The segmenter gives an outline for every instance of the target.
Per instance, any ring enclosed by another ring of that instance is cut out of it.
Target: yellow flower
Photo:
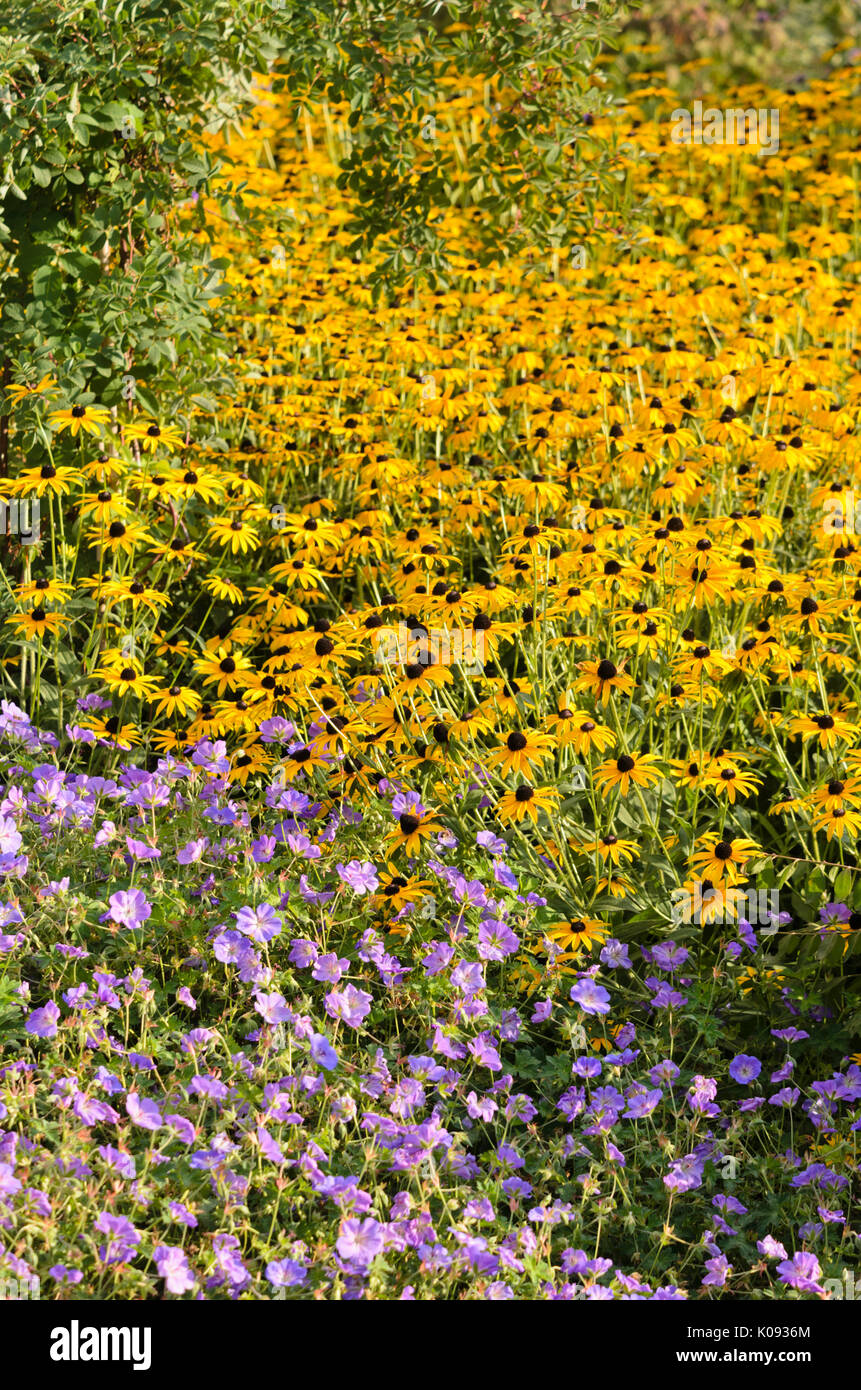
[[[128,662],[124,665],[104,665],[94,671],[93,675],[102,679],[110,690],[121,697],[129,693],[143,699],[149,699],[156,688],[156,682],[150,677],[144,675],[137,663]]]
[[[566,951],[578,952],[585,948],[591,950],[595,946],[604,942],[610,935],[609,927],[599,919],[584,918],[580,919],[568,919],[552,924],[546,928],[545,935],[558,944]]]
[[[184,716],[193,712],[200,708],[202,698],[190,687],[176,685],[168,688],[154,690],[150,698],[156,704],[156,713],[170,716],[176,713]]]
[[[559,794],[552,787],[536,788],[525,782],[520,784],[514,792],[507,792],[498,800],[496,808],[500,820],[518,823],[527,817],[536,823],[541,812],[549,813],[559,801]]]
[[[35,385],[16,383],[11,384],[6,387],[7,394],[14,404],[18,404],[23,399],[48,392],[55,383],[55,378],[50,375],[46,375]]]
[[[255,529],[246,522],[236,518],[216,518],[210,524],[210,530],[217,543],[223,547],[229,547],[233,554],[242,554],[259,549],[260,541]]]
[[[607,796],[614,787],[618,787],[621,795],[626,796],[632,784],[638,787],[647,787],[661,780],[662,772],[653,765],[658,761],[656,755],[648,754],[639,754],[635,755],[623,754],[617,759],[610,759],[601,764],[595,774],[595,783],[602,791],[603,796]]]
[[[47,611],[42,605],[38,604],[28,611],[14,614],[5,619],[6,623],[17,627],[20,635],[29,639],[37,638],[42,639],[46,633],[57,634],[70,623],[71,619],[61,614]]]
[[[183,436],[176,426],[161,426],[157,422],[144,420],[125,424],[123,428],[124,435],[129,439],[138,441],[143,449],[152,451],[162,447],[170,452],[183,446]]]
[[[101,427],[110,417],[110,413],[107,409],[100,407],[77,405],[73,407],[52,412],[49,416],[48,423],[59,432],[68,429],[75,438],[81,430],[98,437],[101,433]]]
[[[486,758],[485,765],[489,768],[499,768],[501,775],[506,776],[512,772],[519,774],[530,774],[533,764],[544,762],[554,746],[554,739],[548,735],[538,733],[528,728],[525,732],[515,730],[508,735],[502,748],[496,750]]]

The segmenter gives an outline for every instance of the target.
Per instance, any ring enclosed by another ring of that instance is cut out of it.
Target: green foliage
[[[499,228],[515,229],[545,244],[559,244],[567,227],[585,220],[607,171],[592,149],[588,165],[578,158],[578,138],[589,131],[580,118],[597,105],[598,91],[586,91],[586,72],[611,30],[609,3],[557,15],[534,1],[492,0],[477,8],[458,0],[444,9],[435,1],[294,4],[279,0],[9,0],[0,23],[0,98],[5,116],[0,129],[0,355],[7,379],[55,370],[75,397],[115,406],[122,398],[124,375],[134,375],[143,408],[174,409],[199,388],[202,346],[215,347],[208,316],[224,267],[208,254],[201,209],[218,167],[204,136],[238,124],[249,109],[254,76],[273,71],[297,103],[324,95],[350,102],[353,143],[343,162],[341,185],[355,196],[355,253],[381,242],[385,253],[377,278],[443,272],[447,261],[444,237],[430,222],[431,210],[452,187],[451,174],[432,138],[433,110],[455,67],[461,78],[495,78],[506,85],[491,135],[463,152],[471,167],[470,196],[487,227],[487,243],[499,255]],[[565,176],[564,199],[553,196]]]

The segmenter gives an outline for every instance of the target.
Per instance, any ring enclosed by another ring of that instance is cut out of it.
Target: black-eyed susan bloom
[[[390,922],[388,928],[391,934],[408,937],[417,924],[424,920],[432,920],[435,904],[431,891],[433,887],[432,881],[415,876],[409,877],[384,869],[379,872],[379,888],[369,901],[381,909],[387,918],[408,906],[421,908],[422,904],[430,910],[425,913],[412,911],[400,922]]]
[[[561,946],[564,951],[576,954],[584,950],[590,951],[607,940],[610,934],[609,927],[599,919],[586,917],[567,919],[553,923],[545,929],[546,936]]]
[[[505,793],[497,802],[496,807],[497,814],[502,821],[518,823],[527,818],[536,823],[541,814],[551,812],[559,802],[559,794],[551,787],[537,787],[525,782],[519,785],[515,791]]]
[[[599,723],[584,711],[575,711],[572,718],[566,722],[564,744],[570,747],[580,756],[587,758],[594,748],[599,754],[616,744],[616,734],[609,728]],[[564,742],[560,737],[560,745]],[[559,720],[562,716],[560,711]]]
[[[578,691],[584,691],[591,694],[604,705],[607,705],[614,690],[629,696],[635,687],[635,681],[623,671],[627,662],[623,661],[617,664],[607,658],[578,663],[581,674],[573,683],[573,688]]]
[[[119,715],[112,715],[105,719],[97,719],[91,718],[81,723],[81,727],[90,731],[107,746],[124,751],[129,750],[142,742],[140,729],[133,723],[120,724]]]
[[[861,781],[855,776],[848,776],[842,779],[834,778],[818,788],[809,796],[810,804],[818,811],[829,811],[847,806],[853,808],[861,807]]]
[[[165,715],[169,717],[178,714],[183,717],[195,712],[201,705],[201,697],[196,691],[189,687],[180,685],[174,685],[167,688],[153,690],[150,698],[154,704],[157,715]]]
[[[74,586],[53,577],[49,578],[41,576],[37,579],[29,581],[18,586],[14,591],[14,595],[17,601],[24,603],[30,600],[34,600],[41,604],[52,603],[65,604],[74,592]]]
[[[150,699],[157,686],[157,682],[144,674],[138,663],[128,662],[123,665],[114,665],[104,664],[93,672],[94,676],[100,678],[111,692],[121,697],[129,694],[145,700]]]
[[[409,662],[402,669],[402,675],[395,688],[400,697],[412,697],[417,694],[428,693],[438,686],[451,684],[454,678],[450,669],[441,663],[427,662],[428,663]]]
[[[858,728],[848,719],[838,713],[823,712],[818,714],[797,716],[789,720],[789,732],[794,735],[801,735],[803,742],[816,738],[822,749],[834,749],[839,741],[854,742],[858,736]]]
[[[816,831],[824,830],[828,841],[834,840],[855,840],[861,830],[861,812],[848,806],[834,806],[829,809],[823,809],[814,815],[812,824]]]
[[[76,405],[69,408],[53,411],[48,418],[48,423],[57,433],[68,429],[74,438],[82,431],[88,434],[99,436],[103,425],[110,419],[110,413],[106,408],[89,405]]]
[[[709,766],[702,783],[717,796],[726,796],[730,804],[734,804],[737,798],[745,799],[757,791],[762,782],[735,762],[721,767]]]
[[[631,786],[642,788],[651,786],[660,781],[662,774],[656,755],[645,753],[623,754],[616,759],[610,759],[600,764],[595,773],[595,782],[605,797],[609,795],[614,788],[618,788],[621,796],[627,796]]]
[[[539,733],[532,729],[515,730],[508,734],[502,747],[497,749],[486,758],[485,765],[489,768],[498,770],[503,777],[512,773],[529,775],[534,765],[539,765],[545,761],[554,748],[554,739],[549,735]]]
[[[3,481],[3,493],[7,495],[28,497],[34,495],[39,498],[46,496],[66,497],[75,485],[82,481],[83,475],[80,470],[66,466],[58,466],[49,461],[40,466],[23,470],[13,479]]]
[[[31,608],[11,615],[5,619],[6,623],[15,627],[21,637],[40,640],[47,634],[53,635],[62,632],[70,623],[71,619],[59,613],[49,611],[41,604],[37,604]]]
[[[244,673],[252,669],[252,662],[241,652],[236,650],[230,651],[220,645],[206,657],[198,658],[194,664],[195,673],[203,677],[204,686],[215,684],[217,697],[221,697],[228,688],[232,688],[242,684]]]
[[[324,750],[311,744],[298,743],[290,746],[286,754],[279,762],[280,773],[284,782],[290,782],[303,774],[308,775],[316,768],[326,768],[330,766],[333,760]]]
[[[122,427],[125,437],[138,443],[141,449],[152,451],[163,449],[170,452],[182,447],[184,441],[181,431],[174,425],[162,425],[153,421],[142,420],[126,424]]]
[[[615,866],[630,862],[639,855],[639,849],[636,841],[618,838],[615,834],[609,833],[601,837],[594,839],[578,842],[573,846],[581,853],[592,855],[597,854],[604,863],[609,862]]]
[[[138,545],[150,542],[152,538],[145,524],[140,521],[115,519],[109,523],[105,522],[94,525],[86,532],[89,547],[93,549],[100,547],[110,553],[131,555]]]
[[[7,397],[15,404],[21,403],[20,401],[48,393],[56,383],[56,379],[48,373],[42,377],[38,383],[31,385],[27,383],[13,383],[6,386]]]
[[[216,574],[210,574],[202,582],[202,587],[215,598],[229,603],[238,604],[242,602],[246,593],[236,584],[230,580]]]
[[[254,743],[249,746],[237,749],[231,758],[228,779],[231,784],[238,784],[244,787],[252,776],[263,773],[271,766],[272,758],[260,743]]]
[[[390,847],[389,858],[399,849],[403,849],[412,857],[422,848],[422,841],[441,828],[436,814],[428,809],[416,798],[404,798],[396,797],[393,803],[393,811],[396,817],[396,828],[388,835],[387,840]],[[403,809],[399,809],[401,801],[405,802]]]
[[[702,847],[689,857],[688,864],[699,871],[702,878],[716,884],[725,879],[730,883],[736,882],[745,864],[753,855],[761,852],[755,842],[745,837],[708,833],[695,842]]]
[[[229,548],[232,554],[245,554],[257,550],[261,544],[258,534],[248,520],[234,516],[216,518],[210,522],[209,531],[216,543],[226,549]]]

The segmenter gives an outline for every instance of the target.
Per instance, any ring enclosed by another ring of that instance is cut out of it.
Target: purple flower
[[[255,993],[255,1005],[257,1013],[263,1018],[265,1022],[273,1026],[283,1022],[288,1022],[292,1020],[293,1014],[286,1004],[283,995],[276,991],[268,994],[261,992]]]
[[[629,1097],[627,1108],[624,1112],[624,1118],[637,1119],[644,1118],[651,1114],[661,1101],[663,1096],[662,1090],[660,1088],[650,1091],[646,1091]]]
[[[41,1007],[32,1011],[26,1020],[25,1027],[26,1031],[33,1036],[44,1038],[54,1038],[57,1033],[57,1022],[60,1016],[60,1011],[57,1005],[52,1001]]]
[[[126,1096],[126,1110],[133,1123],[139,1127],[154,1131],[159,1129],[163,1123],[162,1115],[153,1101],[146,1099],[141,1100],[137,1093],[132,1091]]]
[[[500,860],[495,860],[492,867],[493,876],[495,881],[502,886],[510,890],[515,890],[518,886],[518,881],[516,876],[506,864]]]
[[[252,857],[256,864],[262,864],[269,863],[273,858],[278,842],[273,836],[265,835],[253,841],[250,848]]]
[[[582,979],[571,988],[569,997],[583,1012],[589,1015],[600,1014],[608,1014],[610,1007],[610,994],[603,988],[590,979]]]
[[[326,1011],[330,1017],[344,1021],[350,1028],[358,1028],[371,1009],[372,995],[348,983],[343,990],[333,989],[327,995],[324,1002]]]
[[[127,847],[129,856],[134,860],[153,860],[161,857],[161,851],[156,847],[150,845],[143,841],[136,840],[127,835],[126,838]]]
[[[834,902],[824,906],[819,909],[820,920],[824,923],[832,922],[847,923],[851,917],[851,911],[848,906],[840,902]]]
[[[774,1259],[779,1258],[785,1260],[788,1258],[787,1252],[783,1244],[774,1239],[771,1235],[766,1235],[762,1240],[757,1242],[757,1250],[766,1257]]]
[[[586,1079],[598,1076],[602,1070],[602,1062],[599,1058],[590,1056],[584,1056],[576,1059],[572,1066],[572,1074],[581,1078]]]
[[[756,1058],[746,1054],[739,1054],[729,1063],[729,1073],[733,1080],[744,1085],[752,1084],[761,1073],[761,1062]]]
[[[600,955],[601,962],[611,968],[618,969],[630,969],[632,965],[626,944],[611,937],[605,944]]]
[[[152,912],[152,907],[143,892],[137,888],[114,893],[109,900],[109,917],[118,925],[132,930],[150,918]]]
[[[502,1063],[494,1039],[490,1033],[484,1032],[468,1043],[468,1050],[478,1064],[492,1071],[498,1071],[502,1069]]]
[[[190,1228],[196,1228],[198,1224],[197,1218],[188,1208],[178,1201],[173,1201],[169,1203],[168,1210],[174,1222]]]
[[[136,1166],[134,1158],[129,1154],[120,1151],[109,1145],[99,1146],[98,1151],[106,1163],[121,1177],[132,1178],[136,1177]]]
[[[728,1276],[732,1271],[732,1267],[723,1254],[705,1261],[705,1267],[708,1272],[701,1282],[703,1286],[723,1287]]]
[[[505,840],[488,830],[478,832],[476,839],[476,845],[487,850],[494,855],[499,855],[504,854],[508,846]]]
[[[337,984],[349,968],[350,962],[348,958],[338,958],[334,952],[319,955],[313,965],[312,976],[316,981],[331,984]]]
[[[677,1065],[670,1059],[666,1059],[652,1067],[648,1073],[649,1078],[655,1084],[662,1082],[671,1085],[680,1076],[680,1071]]]
[[[644,951],[644,955],[651,958],[654,963],[659,969],[669,972],[674,972],[679,969],[689,957],[689,950],[671,941],[656,945],[650,952]]]
[[[691,1154],[679,1159],[672,1160],[670,1166],[671,1172],[663,1178],[664,1184],[672,1190],[682,1193],[701,1187],[704,1171],[704,1159],[696,1154]]]
[[[244,906],[235,915],[238,930],[258,944],[266,944],[281,932],[283,922],[270,904],[263,903],[256,907]]]
[[[187,865],[198,861],[203,855],[210,842],[206,836],[199,839],[190,841],[182,848],[178,850],[176,855],[177,861],[180,865]]]
[[[366,1268],[385,1247],[385,1227],[371,1217],[364,1219],[348,1218],[342,1221],[336,1246],[339,1256],[344,1260]]]
[[[335,867],[340,879],[359,896],[376,892],[379,886],[379,881],[377,873],[373,864],[366,861],[352,860],[346,865],[339,863]]]
[[[521,942],[518,937],[502,920],[490,919],[481,923],[478,930],[478,954],[484,960],[499,961],[516,952]]]
[[[790,1108],[798,1102],[801,1093],[798,1088],[785,1087],[768,1098],[768,1103],[779,1107]]]
[[[195,1287],[195,1280],[189,1268],[186,1256],[182,1248],[159,1245],[152,1252],[160,1277],[165,1279],[167,1292],[174,1294],[182,1294],[189,1291]]]
[[[310,1054],[313,1062],[327,1070],[334,1070],[338,1065],[339,1060],[337,1052],[332,1048],[324,1034],[312,1033],[309,1040]]]
[[[463,993],[468,996],[476,995],[485,988],[485,981],[482,966],[478,963],[460,961],[451,974],[452,984]]]
[[[824,1292],[819,1282],[822,1276],[821,1266],[813,1254],[805,1252],[796,1252],[792,1257],[781,1262],[776,1268],[781,1282],[790,1287],[803,1292],[820,1293]]]
[[[307,1281],[307,1270],[305,1266],[296,1261],[289,1259],[283,1259],[279,1261],[272,1261],[267,1264],[265,1272],[267,1280],[276,1287],[298,1287],[304,1285]]]

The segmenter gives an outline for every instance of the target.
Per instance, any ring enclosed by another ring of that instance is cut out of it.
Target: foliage
[[[9,0],[0,19],[0,80],[4,117],[0,138],[0,353],[6,381],[58,369],[75,395],[117,408],[130,379],[144,408],[174,411],[199,395],[203,360],[212,382],[226,366],[210,331],[210,312],[224,267],[192,233],[217,165],[201,142],[201,133],[235,126],[249,111],[253,75],[274,69],[295,108],[319,93],[350,104],[351,147],[344,151],[341,185],[355,193],[355,250],[387,237],[386,276],[445,266],[444,246],[427,219],[451,183],[451,174],[436,157],[421,159],[423,125],[438,101],[440,74],[456,63],[465,76],[493,77],[502,83],[494,135],[468,148],[471,195],[497,228],[515,214],[534,237],[559,240],[578,185],[576,177],[563,205],[547,198],[562,169],[573,166],[577,125],[587,69],[610,25],[597,15],[549,16],[539,3],[492,0],[475,17],[472,6],[449,5],[450,25],[433,25],[440,6],[425,0],[404,4],[210,0]],[[593,171],[580,187],[591,203],[601,182]],[[6,473],[6,444],[0,445],[0,473]],[[455,23],[463,8],[474,22]]]

